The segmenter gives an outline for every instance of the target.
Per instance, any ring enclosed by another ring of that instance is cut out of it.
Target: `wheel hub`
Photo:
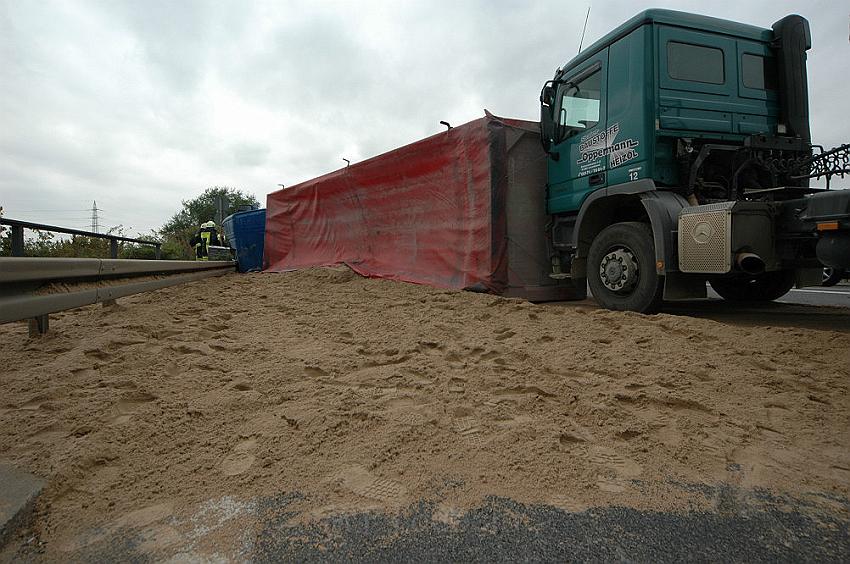
[[[633,253],[628,248],[618,248],[611,251],[604,256],[600,265],[599,275],[603,284],[608,290],[619,293],[627,293],[635,286],[638,280],[638,270],[637,261]]]

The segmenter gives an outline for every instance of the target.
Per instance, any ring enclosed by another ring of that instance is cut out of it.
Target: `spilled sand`
[[[22,323],[0,327],[0,459],[49,480],[25,542],[38,542],[38,553],[49,560],[80,552],[128,526],[144,528],[151,553],[163,558],[192,544],[194,553],[239,556],[227,549],[244,536],[244,523],[227,533],[207,535],[232,518],[254,510],[258,499],[299,492],[293,506],[305,521],[361,510],[396,511],[424,499],[439,504],[435,517],[450,523],[489,495],[574,510],[613,505],[670,511],[697,509],[714,502],[673,484],[731,484],[743,491],[768,491],[817,500],[846,515],[850,476],[850,334],[794,328],[741,327],[684,317],[613,312],[566,305],[535,305],[518,300],[361,278],[343,267],[279,274],[229,275],[128,298],[111,307],[92,306],[52,316],[49,335],[30,340]]]

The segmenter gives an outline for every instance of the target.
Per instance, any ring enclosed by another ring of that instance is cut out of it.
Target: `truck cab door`
[[[554,109],[555,132],[548,162],[549,193],[548,198],[548,213],[576,212],[589,193],[606,185],[607,158],[606,109],[607,68],[608,48],[584,63],[559,84],[556,95]]]

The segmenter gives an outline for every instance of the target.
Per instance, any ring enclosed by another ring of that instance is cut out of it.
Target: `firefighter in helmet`
[[[221,243],[214,221],[208,221],[200,225],[199,229],[189,243],[194,246],[196,255],[196,260],[208,260],[208,248],[211,246],[219,246]]]

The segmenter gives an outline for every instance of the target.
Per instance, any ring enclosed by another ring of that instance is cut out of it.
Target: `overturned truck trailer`
[[[583,299],[586,287],[575,288],[571,281],[551,279],[545,208],[546,162],[536,123],[498,118],[488,113],[485,117],[301,184],[268,194],[264,270],[277,272],[344,262],[361,275],[431,285],[436,287],[475,290],[536,301]]]

